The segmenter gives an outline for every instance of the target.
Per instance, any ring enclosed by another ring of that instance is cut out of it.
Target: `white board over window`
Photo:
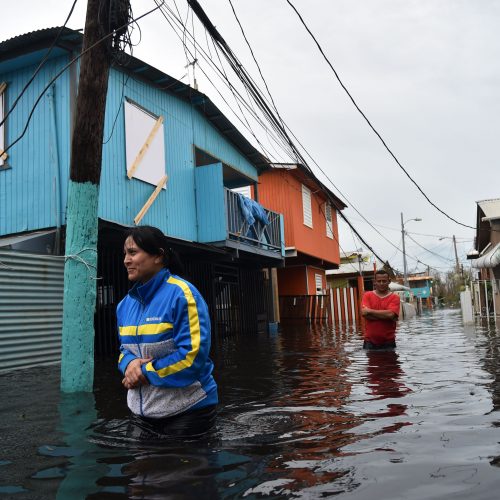
[[[158,121],[158,117],[148,112],[132,102],[125,100],[124,106],[125,114],[126,160],[127,164],[127,173],[134,164],[142,148],[146,146],[146,151],[133,173],[132,177],[156,186],[165,174],[165,158],[164,127],[163,123],[159,126],[153,136],[150,137]],[[165,185],[163,189],[167,189]]]

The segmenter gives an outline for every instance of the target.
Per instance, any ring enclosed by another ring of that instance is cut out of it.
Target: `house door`
[[[215,328],[219,335],[224,336],[228,336],[233,335],[239,332],[241,328],[240,305],[240,293],[239,272],[238,268],[228,266],[216,265],[214,270],[215,290]]]

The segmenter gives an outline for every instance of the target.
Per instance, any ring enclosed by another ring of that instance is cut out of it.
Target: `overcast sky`
[[[476,201],[500,197],[500,172],[498,161],[500,106],[500,47],[498,29],[500,22],[500,0],[292,0],[354,99],[416,182],[433,202],[455,219],[475,227]],[[335,190],[311,160],[310,165],[320,177],[349,207],[344,213],[376,251],[398,269],[402,269],[402,255],[391,244],[401,247],[400,212],[406,220],[420,217],[423,222],[409,221],[405,227],[417,244],[406,238],[409,271],[417,267],[414,257],[443,271],[453,265],[452,235],[456,235],[461,259],[471,247],[474,231],[455,224],[430,206],[387,152],[348,98],[287,0],[231,0],[283,119],[342,194]],[[139,22],[141,30],[133,30],[134,55],[178,79],[186,75],[186,56],[182,43],[158,10]],[[74,0],[43,1],[21,0],[2,3],[2,40],[37,29],[62,25]],[[264,88],[232,12],[229,0],[198,0],[214,24],[257,83]],[[234,110],[238,109],[232,96],[203,58],[199,49],[195,72],[200,91],[208,95],[251,142],[256,143],[201,72],[205,70]],[[252,129],[276,160],[292,161],[281,151],[274,151],[265,134],[249,119]],[[67,26],[75,29],[84,27],[86,1],[80,0]],[[340,245],[346,251],[362,246],[341,223]],[[156,6],[152,0],[131,1],[135,17]],[[208,52],[206,34],[195,18],[194,31],[197,42]],[[185,0],[175,0],[183,19],[188,19],[188,31],[192,33],[192,21]],[[364,222],[353,206],[383,234],[384,238]],[[193,84],[192,70],[182,81]],[[174,0],[166,0],[165,5],[175,10]],[[236,84],[236,77],[227,69],[229,78]],[[424,250],[421,246],[439,254],[441,258]],[[212,44],[212,59],[217,60]]]

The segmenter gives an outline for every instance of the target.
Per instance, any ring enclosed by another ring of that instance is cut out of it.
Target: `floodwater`
[[[1,375],[0,494],[2,498],[27,499],[142,499],[323,498],[334,496],[349,499],[496,499],[500,497],[500,379],[500,333],[492,323],[463,328],[459,311],[440,310],[400,323],[396,352],[364,352],[359,334],[351,330],[334,330],[325,326],[286,326],[277,334],[232,339],[218,344],[213,352],[221,401],[216,430],[210,435],[198,441],[167,441],[155,444],[135,442],[120,433],[128,411],[113,360],[96,366],[95,393],[84,395],[59,395],[59,366],[39,368]]]

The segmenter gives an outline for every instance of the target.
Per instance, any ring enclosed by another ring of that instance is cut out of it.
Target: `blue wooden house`
[[[258,175],[269,167],[267,159],[248,142],[207,96],[136,58],[124,54],[111,68],[108,89],[99,203],[98,301],[96,319],[97,351],[106,352],[115,346],[105,332],[113,331],[114,306],[128,289],[122,263],[123,228],[136,224],[150,224],[162,229],[186,265],[188,278],[200,289],[210,306],[215,330],[221,334],[246,330],[256,331],[260,325],[272,320],[271,268],[282,266],[284,256],[282,215],[266,210],[269,225],[256,221],[250,225],[241,212],[239,196],[233,189],[251,184],[258,202]],[[82,33],[67,29],[50,28],[19,36],[0,43],[0,120],[6,119],[0,131],[0,250],[4,252],[62,255],[64,251],[64,231],[71,144],[78,80],[78,61],[70,63],[81,51]],[[41,62],[42,66],[17,103],[13,106]]]

